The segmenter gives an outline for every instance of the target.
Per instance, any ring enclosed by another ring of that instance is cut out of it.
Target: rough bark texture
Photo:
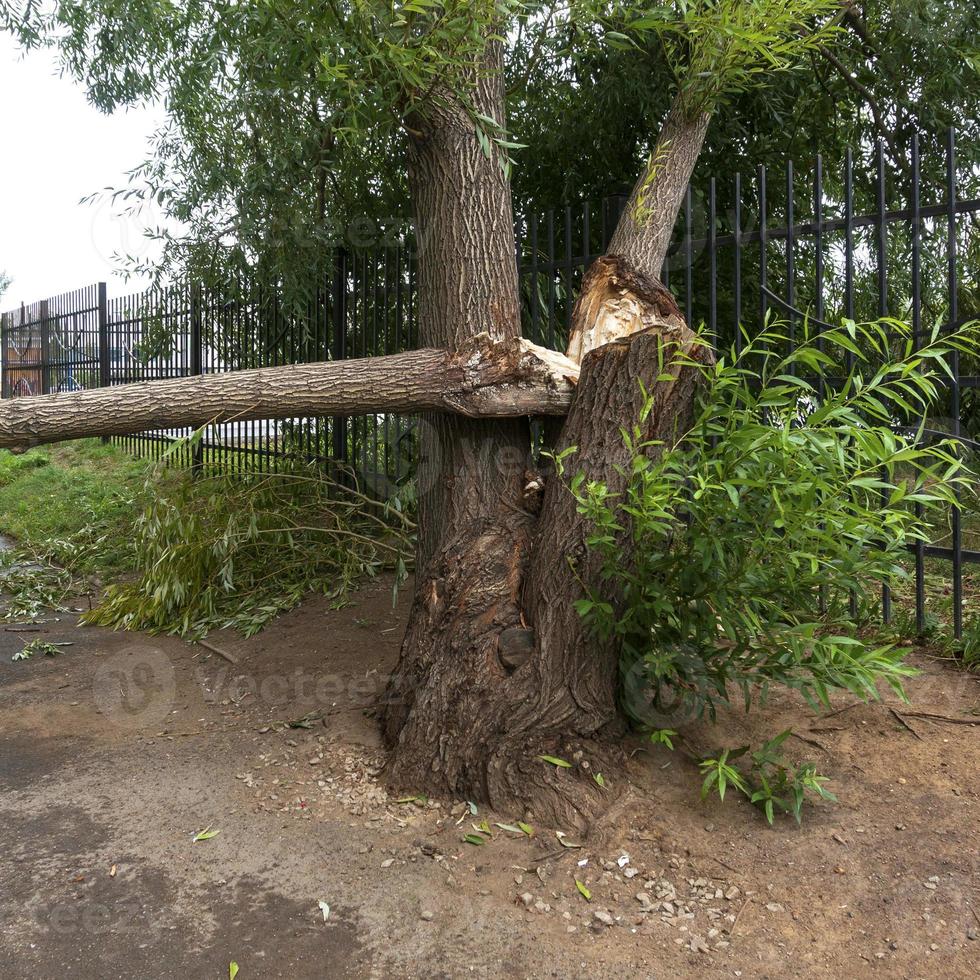
[[[174,429],[235,420],[292,418],[307,415],[351,415],[379,412],[453,412],[472,417],[512,418],[535,414],[565,414],[570,402],[579,367],[556,353],[517,338],[494,341],[483,335],[465,341],[458,351],[425,349],[388,356],[261,369],[8,400],[0,406],[0,448],[26,448],[39,444],[89,436],[124,434],[152,429]]]
[[[423,113],[412,119],[408,147],[408,175],[415,217],[418,248],[418,313],[421,344],[454,349],[481,332],[498,341],[520,336],[520,316],[511,190],[497,149],[488,156],[481,147],[470,115],[457,98],[445,93]],[[527,453],[527,423],[486,426],[432,414],[422,419],[417,475],[419,491],[419,539],[416,570],[423,573],[429,559],[459,519],[492,520],[497,507],[489,501],[484,513],[471,501],[460,511],[459,496],[481,496],[481,479],[492,480],[494,461],[501,456],[511,460]],[[472,108],[503,123],[503,45],[497,41],[489,42],[483,59],[473,67]],[[474,459],[483,460],[475,470]]]
[[[537,820],[557,826],[584,828],[609,800],[592,778],[596,766],[613,751],[604,736],[617,728],[617,650],[589,635],[572,603],[597,581],[598,569],[585,547],[588,529],[563,483],[550,479],[541,504],[542,479],[527,466],[528,432],[524,425],[472,422],[452,416],[435,422],[423,442],[423,465],[419,468],[421,533],[416,598],[381,723],[392,751],[388,774],[395,785],[459,797],[484,799],[501,812],[519,812],[530,802]],[[582,364],[582,375],[558,446],[581,447],[572,465],[617,491],[624,480],[616,468],[627,460],[619,430],[639,418],[642,381],[656,399],[645,436],[670,441],[689,417],[698,370],[684,366],[672,382],[658,382],[663,354],[679,347],[693,351],[693,337],[658,277],[676,216],[706,129],[706,118],[687,121],[679,110],[670,114],[649,171],[641,178],[607,255],[588,272],[574,315],[569,359]],[[474,322],[470,301],[486,303],[482,330],[510,337],[518,328],[509,193],[499,171],[488,172],[467,120],[443,113],[438,134],[412,144],[409,169],[423,243],[422,334],[427,344],[459,344],[461,326]],[[482,112],[501,119],[499,77],[481,80]],[[556,768],[541,760],[543,753],[575,761],[572,769]],[[473,284],[471,294],[457,287],[463,281]]]
[[[690,118],[678,98],[672,107],[665,121],[650,161],[634,188],[608,248],[608,253],[622,256],[630,266],[648,277],[659,277],[666,257],[676,219],[706,135],[710,119],[708,114],[699,112]]]
[[[597,570],[584,545],[588,529],[576,513],[574,500],[562,482],[552,480],[545,493],[540,522],[536,521],[538,484],[528,480],[524,509],[516,511],[494,493],[501,505],[494,523],[483,523],[475,539],[466,529],[436,555],[417,598],[403,648],[411,652],[410,667],[390,690],[384,731],[396,748],[390,767],[396,784],[471,798],[476,793],[500,812],[519,813],[530,802],[535,818],[555,826],[585,828],[608,798],[591,777],[610,749],[601,738],[616,728],[617,650],[599,647],[572,606],[582,594],[581,580],[595,580]],[[693,368],[675,369],[676,382],[657,382],[660,346],[687,345],[690,333],[681,326],[660,331],[656,328],[603,346],[587,355],[566,430],[568,439],[578,438],[583,449],[571,465],[619,490],[623,480],[615,467],[627,459],[618,429],[625,419],[637,419],[642,402],[640,379],[657,399],[644,435],[669,441],[686,419],[698,373]],[[571,770],[556,769],[538,758],[549,753],[577,762]]]

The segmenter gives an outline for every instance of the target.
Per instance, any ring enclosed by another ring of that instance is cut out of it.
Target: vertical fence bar
[[[716,214],[716,182],[713,176],[709,181],[709,197],[707,246],[709,254],[709,313],[708,322],[710,332],[717,345],[717,243]]]
[[[879,141],[876,148],[876,209],[875,222],[877,237],[878,316],[883,317],[887,315],[888,307],[887,231],[886,214],[885,161],[883,144]],[[891,591],[887,584],[882,585],[882,617],[885,624],[891,621]],[[886,500],[884,490],[881,497]]]
[[[913,345],[917,350],[921,343],[921,220],[920,155],[918,134],[914,134],[911,148],[911,208],[912,212],[911,231],[912,286],[911,299],[911,319],[913,335]],[[924,542],[920,540],[915,543],[915,612],[917,633],[921,636],[925,629],[925,551]],[[918,501],[915,505],[915,516],[921,520],[923,515],[923,507]]]
[[[949,313],[949,330],[956,330],[959,325],[958,280],[956,154],[955,131],[951,128],[947,131],[946,160],[946,189],[948,257],[947,282]],[[954,506],[951,511],[953,579],[953,620],[954,634],[957,640],[962,637],[963,621],[962,542],[961,514],[959,506]],[[950,405],[953,435],[956,439],[961,435],[960,372],[958,351],[952,350],[950,357],[951,378]]]
[[[795,286],[795,232],[794,227],[795,215],[794,186],[795,178],[793,161],[788,159],[786,168],[786,301],[789,307],[795,307],[796,303]],[[787,316],[788,326],[788,332],[790,348],[795,350],[796,344],[796,316],[789,311]],[[795,366],[791,366],[790,373],[795,375]]]
[[[202,302],[201,287],[199,283],[195,282],[189,286],[190,322],[190,375],[199,377],[203,372],[203,340],[202,317]],[[193,471],[199,471],[203,464],[204,436],[193,445],[191,463]]]
[[[763,164],[758,170],[759,194],[759,222],[760,250],[759,276],[760,288],[759,300],[760,326],[765,322],[768,305],[766,290],[768,283],[768,263],[767,259],[768,241],[767,192],[767,175],[766,168]]]
[[[742,189],[741,172],[736,172],[734,183],[734,214],[733,218],[734,258],[734,298],[735,320],[735,339],[736,351],[741,353],[742,347]]]
[[[685,196],[684,280],[685,286],[685,308],[686,320],[689,325],[693,322],[693,222],[692,190],[689,183]]]
[[[854,295],[854,250],[853,227],[854,216],[853,211],[853,160],[852,151],[848,147],[845,157],[845,175],[844,179],[845,209],[845,316],[849,319],[854,319],[855,314]],[[848,371],[852,370],[854,365],[854,356],[849,350],[845,358]]]
[[[44,299],[39,304],[40,358],[40,375],[39,382],[41,395],[50,393],[50,382],[51,378],[50,365],[50,328],[48,299]]]
[[[97,287],[98,362],[98,387],[107,388],[111,383],[111,357],[108,320],[107,286],[105,282],[98,282]],[[100,441],[106,445],[110,441],[108,437],[103,436]]]
[[[334,257],[333,306],[333,360],[342,360],[346,357],[347,291],[347,268],[346,253],[343,248],[337,248]],[[347,458],[347,440],[346,436],[347,420],[344,416],[333,416],[333,455],[335,462],[343,464]]]
[[[11,348],[9,338],[9,326],[10,316],[3,312],[0,316],[0,397],[5,399],[10,397],[9,377]]]

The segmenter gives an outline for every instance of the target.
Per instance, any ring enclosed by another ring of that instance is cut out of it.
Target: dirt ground
[[[316,978],[597,977],[601,978],[980,977],[979,728],[903,713],[909,731],[886,705],[850,705],[822,720],[792,698],[780,697],[758,715],[723,718],[720,729],[685,732],[699,748],[761,739],[791,725],[805,738],[788,743],[830,776],[841,803],[812,806],[800,829],[787,817],[770,830],[757,812],[739,799],[700,801],[695,764],[660,747],[636,752],[630,765],[635,800],[602,846],[562,847],[553,829],[537,828],[533,838],[496,828],[524,814],[472,814],[464,801],[399,802],[383,789],[384,756],[369,709],[397,655],[406,608],[391,609],[389,580],[362,589],[352,607],[334,612],[325,601],[309,601],[257,637],[211,636],[238,664],[179,640],[76,628],[72,616],[51,617],[34,633],[0,629],[0,973],[3,978],[223,978],[236,960],[241,980],[263,977]],[[980,680],[917,653],[913,658],[924,674],[910,683],[915,711],[980,722]],[[32,638],[73,643],[58,656],[11,662],[11,654]],[[494,838],[478,848],[461,839],[487,818]],[[194,834],[209,828],[217,835],[195,843]],[[589,902],[577,891],[576,878],[592,893]]]

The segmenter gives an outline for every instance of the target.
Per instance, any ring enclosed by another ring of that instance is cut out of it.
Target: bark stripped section
[[[411,671],[401,673],[402,689],[392,687],[385,719],[386,734],[396,745],[390,774],[398,786],[423,786],[456,798],[478,795],[501,813],[521,813],[529,805],[535,818],[553,826],[585,828],[609,798],[591,777],[609,750],[602,738],[616,729],[617,649],[599,646],[572,606],[582,594],[581,581],[597,581],[598,568],[584,545],[588,531],[566,486],[553,479],[545,492],[540,522],[535,522],[531,498],[522,511],[506,506],[499,512],[511,546],[502,550],[500,530],[486,526],[477,538],[464,534],[437,556],[415,605],[404,647],[415,651]],[[687,421],[698,374],[694,368],[673,368],[674,381],[658,381],[661,350],[669,364],[671,348],[691,349],[691,332],[680,325],[650,329],[600,347],[587,355],[565,433],[569,443],[583,446],[570,465],[620,491],[624,480],[615,467],[627,461],[619,430],[624,420],[637,419],[642,403],[639,380],[654,394],[655,404],[643,434],[670,442]],[[538,759],[544,753],[578,761],[572,770],[556,769]]]
[[[512,418],[530,414],[561,415],[567,412],[579,367],[561,355],[515,337],[494,342],[485,334],[467,340],[457,352],[427,349],[380,357],[269,368],[6,400],[0,407],[0,448],[25,449],[39,444],[99,435],[120,435],[153,429],[194,428],[213,422],[392,412],[452,412],[471,417]]]
[[[597,259],[585,274],[580,294],[573,311],[573,325],[566,354],[570,360],[581,364],[586,353],[607,343],[662,326],[669,332],[684,328],[685,322],[671,293],[660,282],[642,274],[623,256],[608,254]]]

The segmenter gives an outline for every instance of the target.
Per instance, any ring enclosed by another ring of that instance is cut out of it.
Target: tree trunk
[[[436,487],[425,486],[438,462],[430,458],[419,474],[429,503],[419,514],[423,532],[416,595],[398,667],[392,677],[382,723],[392,753],[388,774],[395,785],[461,798],[482,799],[502,813],[520,814],[530,805],[536,819],[555,826],[585,828],[611,795],[592,778],[611,750],[604,736],[622,730],[617,699],[617,650],[590,635],[573,606],[585,589],[598,583],[599,570],[585,545],[589,530],[565,485],[553,478],[540,501],[542,482],[527,461],[528,433],[523,426],[476,423],[452,417],[428,437],[428,445],[438,447],[448,465]],[[574,313],[569,355],[583,370],[558,446],[579,446],[573,465],[617,492],[624,484],[619,468],[627,459],[620,429],[637,421],[642,401],[640,380],[654,396],[655,408],[646,420],[644,436],[669,442],[684,430],[699,373],[695,367],[671,368],[673,381],[658,381],[671,350],[702,351],[658,277],[682,194],[674,172],[665,177],[654,159],[633,197],[674,209],[651,222],[633,205],[616,236],[627,255],[600,258],[588,272]],[[701,119],[685,124],[679,114],[670,118],[671,135],[662,140],[685,186],[705,129]],[[459,187],[459,175],[449,170],[461,156],[457,145],[452,156],[425,168],[443,189]],[[456,282],[455,261],[486,269],[486,259],[454,247],[440,252],[451,260],[440,272]],[[435,186],[416,187],[416,206],[431,207]],[[568,759],[569,769],[542,761],[544,754]],[[471,319],[457,308],[456,330]],[[510,231],[509,218],[490,224]],[[514,269],[508,242],[508,284]],[[432,142],[412,151],[438,149]]]
[[[563,356],[516,337],[494,342],[483,335],[466,340],[458,350],[423,349],[389,356],[258,369],[10,400],[0,403],[0,448],[24,449],[40,444],[99,435],[119,435],[153,429],[197,428],[207,423],[385,412],[452,412],[474,417],[506,418],[567,413],[579,367]]]

